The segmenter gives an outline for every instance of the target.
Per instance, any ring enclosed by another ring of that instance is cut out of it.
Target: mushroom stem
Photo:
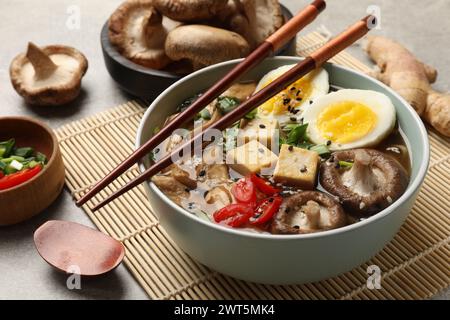
[[[319,229],[320,213],[320,206],[317,202],[310,200],[302,207],[302,210],[305,214],[308,220],[309,228],[312,229]]]
[[[149,48],[158,48],[164,45],[165,37],[166,39],[167,32],[162,24],[163,16],[153,8],[149,12],[149,13],[145,15],[142,21],[142,33],[143,39]]]
[[[377,183],[377,178],[372,169],[371,164],[371,158],[369,154],[363,150],[358,150],[355,152],[354,163],[350,170],[349,170],[343,174],[342,179],[344,185],[360,195],[368,195],[376,189]]]
[[[38,79],[44,79],[50,76],[58,67],[50,58],[46,53],[33,43],[29,41],[26,56],[32,65],[35,71],[35,77]]]

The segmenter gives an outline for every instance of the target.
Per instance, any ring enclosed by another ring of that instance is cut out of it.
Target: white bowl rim
[[[288,241],[298,239],[307,239],[327,237],[351,231],[365,226],[375,221],[383,219],[394,211],[410,197],[411,197],[420,186],[423,181],[428,168],[429,160],[429,145],[428,134],[422,121],[412,106],[391,88],[379,81],[362,73],[337,64],[332,65],[345,71],[367,79],[375,83],[388,91],[402,103],[414,118],[420,133],[424,147],[424,153],[423,162],[420,166],[416,178],[410,182],[406,190],[401,197],[388,207],[374,215],[368,218],[340,228],[306,234],[281,235],[251,232],[237,228],[231,228],[202,219],[176,204],[171,200],[153,183],[147,181],[147,187],[151,188],[162,200],[176,211],[197,222],[221,232],[243,237],[258,238],[266,240],[284,240]],[[145,112],[140,122],[136,137],[135,147],[138,148],[140,145],[139,141],[144,129],[143,124],[155,107],[164,96],[179,84],[189,81],[201,73],[206,73],[216,68],[236,63],[244,59],[234,59],[209,66],[194,72],[177,81],[166,89],[153,101]],[[302,60],[302,57],[290,56],[277,56],[266,59],[279,60],[285,60],[292,64],[292,60]],[[144,164],[140,163],[139,167],[141,171],[145,170]]]

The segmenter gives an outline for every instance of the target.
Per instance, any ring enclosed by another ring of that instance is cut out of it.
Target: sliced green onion
[[[23,169],[24,165],[20,162],[16,160],[14,160],[8,165],[10,166],[16,170],[19,171]]]
[[[161,127],[157,126],[153,129],[153,132],[152,130],[153,135],[157,134],[160,130],[160,128]]]
[[[17,170],[15,168],[8,164],[4,170],[5,175],[7,175],[17,172]]]
[[[244,116],[246,119],[251,120],[255,119],[257,114],[257,108],[255,108]]]
[[[353,162],[345,161],[340,161],[338,162],[340,167],[349,168],[351,168],[353,166]]]
[[[47,157],[43,154],[39,152],[37,152],[35,158],[36,161],[45,164],[47,163]]]
[[[317,152],[321,157],[325,157],[329,155],[330,155],[330,151],[327,147],[326,145],[320,144],[321,145],[316,145],[309,148],[309,150]]]
[[[0,157],[9,157],[14,147],[15,143],[15,139],[9,139],[9,140],[1,142],[0,143]]]
[[[198,118],[200,118],[204,120],[210,120],[211,118],[211,114],[209,110],[205,108],[198,113]]]
[[[297,145],[300,148],[304,149],[308,149],[308,151],[311,147],[316,146],[313,143],[305,141],[306,142],[303,142]]]
[[[178,106],[177,111],[180,112],[184,111],[187,107],[188,107],[196,100],[201,96],[201,94],[197,94],[195,95],[190,97],[186,99]]]
[[[24,162],[25,160],[25,158],[21,156],[16,155],[12,155],[11,157],[10,155],[10,158],[19,162]]]
[[[289,133],[286,142],[291,145],[296,145],[300,143],[305,140],[306,134],[306,132],[308,124],[303,124],[301,125],[296,125]]]
[[[5,171],[5,170],[7,166],[7,164],[2,161],[0,161],[0,169],[1,171]]]
[[[31,157],[34,153],[34,149],[30,147],[21,147],[23,148],[18,148],[14,150],[14,154],[15,156],[19,156],[25,158]]]
[[[223,113],[221,114],[225,114],[233,110],[237,106],[239,105],[240,101],[240,100],[234,97],[222,96],[221,96],[217,98],[217,102],[216,107]]]

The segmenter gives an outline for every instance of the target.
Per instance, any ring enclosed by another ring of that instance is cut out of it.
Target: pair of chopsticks
[[[307,57],[267,86],[254,94],[236,108],[222,117],[205,130],[195,135],[192,139],[161,159],[137,177],[96,205],[92,210],[96,211],[121,195],[150,178],[171,164],[173,155],[182,154],[184,150],[191,150],[192,146],[204,143],[203,136],[209,134],[213,130],[224,130],[243,117],[249,112],[275,95],[289,85],[321,65],[365,35],[376,23],[376,18],[372,16],[367,16],[356,23]],[[326,5],[323,0],[315,0],[268,38],[246,58],[232,69],[229,73],[204,93],[184,111],[163,128],[101,180],[81,198],[75,203],[79,206],[83,205],[120,175],[146,155],[169,136],[184,123],[194,118],[197,113],[216,98],[244,74],[275,51],[282,47],[302,29],[316,18]]]

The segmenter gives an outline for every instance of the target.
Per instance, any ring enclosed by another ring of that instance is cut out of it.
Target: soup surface
[[[201,218],[230,228],[241,228],[254,232],[266,232],[276,234],[295,234],[317,232],[341,227],[353,223],[377,213],[390,205],[400,197],[407,187],[411,165],[406,142],[396,120],[395,109],[388,97],[375,91],[329,88],[327,71],[318,69],[292,84],[224,131],[212,132],[208,146],[202,151],[186,152],[184,157],[172,158],[173,164],[151,179],[172,201]],[[198,130],[203,130],[293,66],[284,66],[270,72],[260,80],[234,84],[218,98],[200,112],[192,123],[187,123],[153,151],[151,160],[155,161],[168,154]],[[166,119],[166,123],[172,120],[198,97],[201,93],[193,97],[188,97],[178,108],[175,114]]]

